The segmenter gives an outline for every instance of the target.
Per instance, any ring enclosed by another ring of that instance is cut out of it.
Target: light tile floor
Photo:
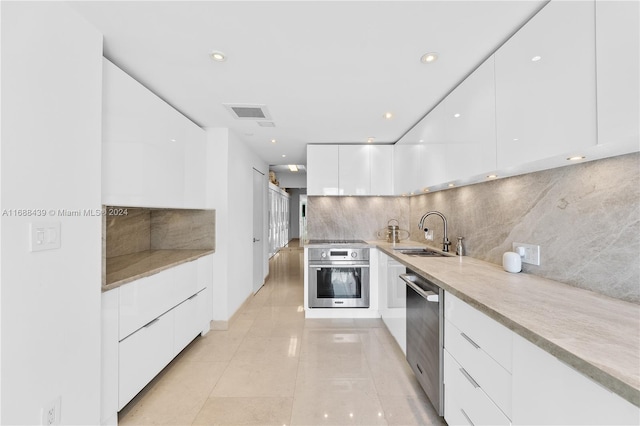
[[[303,250],[293,244],[276,254],[270,262],[270,278],[262,289],[246,303],[234,317],[227,331],[211,331],[204,337],[198,337],[133,400],[119,413],[119,424],[124,425],[141,425],[162,424],[187,425],[444,425],[424,395],[399,348],[380,320],[305,320],[303,309]]]

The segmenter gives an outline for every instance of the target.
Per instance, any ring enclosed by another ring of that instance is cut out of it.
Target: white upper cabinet
[[[423,146],[420,152],[420,161],[417,188],[422,189],[445,182],[449,179],[451,175],[447,165],[447,148],[448,142],[446,124],[447,126],[446,117],[447,113],[445,105],[446,99],[436,106],[416,127],[417,133],[416,138],[418,143]]]
[[[393,195],[393,145],[370,145],[370,179],[371,185],[370,194],[383,196],[386,195]]]
[[[394,146],[393,166],[394,168],[394,193],[397,195],[410,195],[417,192],[420,185],[420,179],[419,175],[421,168],[421,157],[424,146],[419,144],[399,143]]]
[[[395,194],[413,193],[461,179],[496,170],[496,151],[494,59],[493,55],[477,69],[410,131],[402,139],[396,146],[395,155],[399,157],[396,162],[395,176],[398,181]]]
[[[444,101],[446,142],[446,172],[442,172],[440,178],[447,180],[470,177],[496,169],[496,129],[494,57],[491,56],[454,90]],[[444,183],[435,181],[432,183]]]
[[[339,195],[350,196],[393,195],[393,146],[389,145],[307,145],[307,189],[308,195]]]
[[[534,161],[562,154],[575,155],[596,144],[596,98],[594,5],[593,1],[553,1],[548,4],[495,53],[497,132],[497,165],[499,169],[522,165]]]
[[[308,195],[339,195],[339,183],[338,179],[339,171],[339,145],[307,145],[307,187]]]
[[[183,204],[185,208],[206,208],[206,186],[207,176],[206,153],[206,137],[202,128],[196,127],[190,129],[192,134],[188,139],[189,143],[184,144],[185,151],[184,162],[185,171],[184,182],[184,197]]]
[[[370,179],[370,145],[339,145],[339,195],[370,195],[371,186]]]
[[[103,150],[102,173],[102,202],[106,205],[124,205],[129,206],[183,208],[187,207],[204,208],[206,167],[204,162],[205,132],[200,128],[115,65],[105,59],[103,63]]]
[[[633,150],[640,150],[639,133],[640,102],[639,75],[640,36],[639,32],[640,22],[640,4],[636,1],[596,1],[596,45],[597,65],[598,145],[619,144],[627,145]]]

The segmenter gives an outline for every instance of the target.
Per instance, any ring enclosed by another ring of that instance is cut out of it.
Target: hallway
[[[180,425],[411,425],[444,424],[426,399],[397,345],[380,320],[329,320],[305,319],[303,308],[303,249],[293,244],[284,248],[270,260],[270,277],[260,291],[248,300],[233,318],[227,331],[210,331],[205,337],[198,337],[137,396],[119,413],[119,425],[173,424]]]

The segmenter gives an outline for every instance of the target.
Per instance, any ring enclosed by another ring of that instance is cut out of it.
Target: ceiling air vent
[[[276,127],[274,122],[268,121],[258,121],[257,124],[262,127]]]
[[[232,114],[235,119],[246,120],[263,120],[270,121],[271,119],[270,115],[265,105],[247,104],[223,104],[228,111]]]

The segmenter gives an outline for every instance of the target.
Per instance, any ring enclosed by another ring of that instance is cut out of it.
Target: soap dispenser
[[[464,256],[464,251],[463,242],[462,244],[463,237],[457,237],[456,251],[456,255],[460,256]]]

